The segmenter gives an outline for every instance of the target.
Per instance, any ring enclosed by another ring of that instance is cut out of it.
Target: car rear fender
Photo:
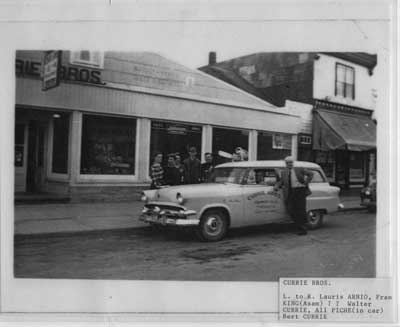
[[[321,183],[317,184],[310,184],[310,186],[312,193],[311,195],[307,197],[307,210],[320,210],[326,213],[331,213],[337,211],[340,202],[339,197],[339,193],[340,189],[337,187],[331,186],[327,183]]]

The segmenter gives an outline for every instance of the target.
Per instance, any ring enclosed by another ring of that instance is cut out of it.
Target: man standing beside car
[[[280,175],[277,176],[277,182],[274,188],[276,190],[282,188],[286,208],[289,214],[294,221],[298,231],[298,235],[306,235],[307,233],[306,225],[307,221],[306,198],[311,192],[308,186],[313,177],[313,173],[306,169],[298,167],[294,167],[294,158],[289,156],[285,158],[286,168],[282,170]]]

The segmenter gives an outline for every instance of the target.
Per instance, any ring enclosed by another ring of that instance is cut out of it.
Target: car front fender
[[[229,206],[224,203],[211,203],[213,204],[208,204],[205,206],[201,208],[197,217],[200,219],[204,213],[206,211],[210,209],[217,209],[221,208],[225,209],[228,213],[229,217],[228,216],[229,220],[232,215],[231,208],[230,210]]]

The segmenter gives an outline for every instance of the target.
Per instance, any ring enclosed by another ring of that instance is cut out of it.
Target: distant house
[[[257,53],[217,63],[214,54],[210,55],[211,63],[199,69],[279,107],[287,111],[287,103],[293,105],[298,102],[312,106],[312,134],[300,134],[298,138],[298,159],[303,160],[313,160],[322,166],[330,181],[344,188],[361,186],[376,175],[376,123],[372,117],[376,104],[377,93],[374,76],[374,69],[377,64],[377,55],[364,53],[310,52],[277,52],[273,53]]]

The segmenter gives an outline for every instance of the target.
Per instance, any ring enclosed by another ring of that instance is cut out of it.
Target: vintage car
[[[377,197],[376,189],[377,185],[376,180],[373,180],[369,185],[361,189],[360,194],[361,202],[361,206],[363,206],[367,208],[369,212],[376,212],[376,195]]]
[[[144,191],[141,198],[145,203],[139,220],[158,226],[195,227],[198,235],[202,239],[208,241],[217,241],[222,239],[230,228],[258,225],[262,225],[289,220],[284,204],[282,190],[274,190],[277,175],[285,166],[284,161],[243,161],[221,164],[215,168],[210,183],[173,186],[155,190]],[[342,207],[339,201],[339,188],[330,185],[320,166],[314,163],[297,161],[294,166],[303,167],[313,172],[313,178],[309,186],[312,193],[307,199],[308,221],[308,229],[315,229],[322,225],[324,214],[334,212]]]

